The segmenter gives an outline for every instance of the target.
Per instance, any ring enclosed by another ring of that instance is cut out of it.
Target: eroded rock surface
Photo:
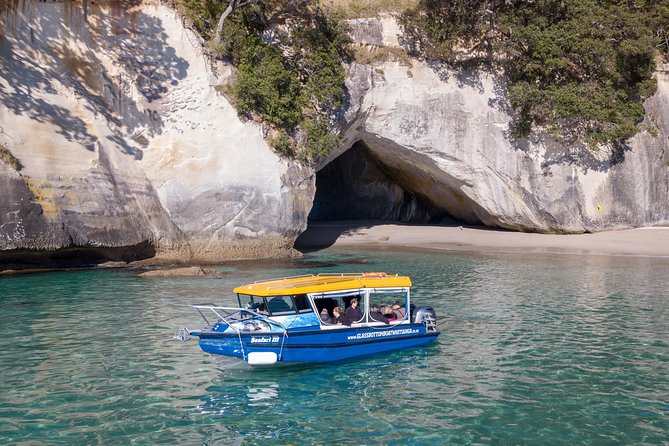
[[[220,78],[213,70],[197,35],[184,27],[182,19],[170,8],[150,1],[134,7],[122,7],[114,2],[76,4],[32,2],[1,18],[0,66],[0,144],[24,165],[18,172],[0,162],[0,251],[16,260],[16,250],[41,252],[84,247],[88,249],[150,245],[158,256],[180,260],[218,260],[292,254],[292,241],[304,228],[314,189],[313,169],[277,157],[268,146],[257,123],[242,122],[220,91],[228,68],[219,65]]]
[[[267,146],[261,126],[243,121],[220,91],[231,77],[231,67],[210,63],[199,39],[170,7],[146,0],[138,6],[120,7],[118,2],[87,3],[31,2],[0,19],[0,150],[8,150],[24,167],[18,171],[0,161],[0,262],[39,264],[40,258],[55,261],[85,259],[91,263],[134,260],[151,256],[189,261],[294,255],[292,243],[305,227],[315,194],[314,168],[280,158]],[[669,224],[669,66],[657,69],[658,92],[645,103],[647,114],[641,131],[623,147],[603,147],[595,151],[583,146],[566,146],[541,133],[529,140],[512,141],[507,133],[512,114],[505,100],[502,78],[494,73],[457,72],[446,66],[397,59],[400,29],[393,17],[353,21],[354,37],[371,52],[391,48],[388,61],[369,65],[351,64],[348,68],[348,106],[342,111],[344,138],[341,148],[317,166],[319,170],[360,141],[365,145],[365,159],[350,158],[348,202],[360,198],[357,215],[373,208],[372,217],[418,222],[443,214],[468,222],[524,231],[579,232]],[[363,202],[366,195],[373,198],[374,206]]]
[[[531,140],[513,141],[508,137],[511,112],[505,99],[503,80],[496,74],[474,71],[456,71],[447,66],[413,60],[411,65],[390,60],[377,66],[353,65],[349,68],[350,105],[345,115],[349,125],[342,148],[322,163],[321,168],[361,140],[396,183],[438,209],[465,222],[524,231],[572,233],[669,224],[669,121],[669,67],[663,66],[657,70],[658,92],[645,103],[646,117],[639,133],[620,147],[602,146],[597,151],[581,145],[565,146],[540,131]],[[382,19],[352,22],[355,29],[351,35],[362,45],[397,46],[399,29],[393,17],[387,16]],[[380,26],[384,37],[378,37]]]

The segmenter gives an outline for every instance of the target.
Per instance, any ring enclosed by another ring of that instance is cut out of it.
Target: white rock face
[[[657,73],[659,87],[657,94],[646,102],[647,117],[643,127],[653,130],[640,132],[622,148],[603,147],[595,151],[581,146],[563,146],[544,134],[529,141],[512,141],[508,135],[511,116],[505,101],[501,78],[493,74],[480,72],[462,72],[413,60],[410,67],[391,60],[375,67],[352,65],[349,70],[348,86],[351,94],[351,106],[345,115],[350,124],[341,151],[331,155],[323,165],[361,139],[386,171],[393,172],[398,183],[437,208],[468,222],[526,231],[553,232],[580,232],[653,225],[666,225],[669,221],[669,154],[667,150],[669,130],[669,71],[661,68]],[[352,26],[369,26],[371,31],[354,30],[353,37],[362,36],[360,43],[368,46],[380,42],[388,46],[397,42],[398,27],[394,19],[387,15],[380,20],[353,22]]]
[[[182,20],[171,8],[149,2],[131,9],[112,6],[32,2],[15,15],[2,16],[0,54],[0,142],[24,167],[17,173],[3,164],[0,179],[8,186],[0,197],[0,251],[23,248],[118,247],[149,244],[165,256],[210,260],[289,254],[293,240],[304,228],[314,189],[313,170],[277,157],[268,146],[257,123],[241,122],[232,106],[218,90],[223,86],[212,69],[197,35],[184,27]],[[30,207],[28,214],[11,210]]]
[[[95,260],[140,258],[154,255],[187,260],[217,260],[290,254],[293,239],[305,228],[315,191],[314,169],[276,156],[269,148],[257,123],[242,121],[219,90],[230,76],[230,67],[219,66],[215,74],[197,35],[184,27],[176,12],[162,4],[147,2],[134,8],[82,3],[30,2],[15,14],[0,16],[0,152],[9,152],[23,165],[18,171],[0,161],[0,255],[20,263],[23,250],[69,251],[98,250]],[[621,148],[564,147],[543,134],[531,140],[512,142],[507,135],[511,118],[499,77],[485,73],[460,73],[414,60],[410,66],[392,60],[377,66],[351,65],[348,71],[349,107],[342,113],[347,124],[342,147],[322,163],[322,167],[361,140],[368,148],[364,159],[375,161],[397,185],[389,183],[388,192],[399,210],[391,215],[423,215],[432,211],[419,208],[413,197],[464,221],[526,231],[575,232],[669,224],[669,66],[658,69],[658,93],[647,101],[644,129]],[[399,26],[391,16],[355,21],[357,39],[369,48],[398,47]],[[382,196],[385,180],[374,182],[374,197]],[[410,198],[399,200],[398,185],[410,193]]]

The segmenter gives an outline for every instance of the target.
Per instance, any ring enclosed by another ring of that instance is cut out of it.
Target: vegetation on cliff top
[[[507,80],[508,98],[515,112],[512,136],[527,137],[537,125],[568,141],[584,141],[594,146],[606,142],[622,142],[637,132],[644,117],[643,101],[656,91],[656,81],[652,76],[657,62],[669,59],[669,3],[665,0],[544,0],[533,2],[513,0],[373,0],[362,2],[351,0],[171,0],[206,40],[214,53],[231,61],[237,68],[236,80],[228,91],[241,115],[262,120],[269,128],[269,139],[280,154],[318,161],[340,143],[333,126],[346,97],[343,63],[351,58],[350,40],[340,16],[376,15],[379,11],[405,11],[400,18],[405,34],[403,39],[412,55],[449,62],[454,67],[474,64],[503,69]],[[8,0],[0,9],[0,13],[15,13],[29,3],[25,0]],[[216,28],[222,15],[227,19],[219,35]],[[135,5],[142,0],[117,0],[120,4]],[[229,16],[224,12],[233,3],[239,5]]]
[[[371,5],[345,0],[256,0],[228,15],[218,43],[214,43],[218,20],[230,2],[226,0],[174,0],[192,21],[193,25],[210,43],[217,54],[230,60],[238,69],[235,83],[229,90],[240,115],[259,118],[271,127],[270,139],[278,153],[318,160],[338,145],[338,137],[332,131],[336,115],[346,96],[342,63],[351,57],[348,38],[343,23],[336,18],[335,10],[351,17],[354,8],[373,13],[409,7],[400,18],[411,55],[449,62],[454,67],[476,64],[504,70],[507,81],[508,98],[515,112],[511,136],[522,137],[530,134],[534,126],[541,126],[566,141],[583,141],[593,146],[608,142],[622,142],[637,132],[644,115],[643,101],[656,91],[656,81],[652,76],[658,61],[666,59],[669,53],[669,4],[661,0],[545,0],[538,2],[487,0],[402,0],[400,7],[387,0],[374,0]]]
[[[605,142],[620,142],[637,133],[637,125],[644,117],[643,101],[656,91],[656,81],[652,76],[657,60],[666,60],[669,53],[669,3],[661,0],[547,0],[535,2],[491,0],[449,1],[421,0],[418,6],[404,13],[401,19],[412,54],[445,61],[455,66],[474,63],[503,68],[508,80],[508,95],[516,116],[512,130],[515,137],[528,136],[534,125],[540,125],[568,140],[582,140],[594,145]]]
[[[329,13],[335,13],[347,19],[374,17],[382,12],[395,13],[400,13],[410,8],[418,6],[419,0],[327,0],[318,0],[322,7]]]
[[[270,140],[279,154],[318,161],[339,144],[339,138],[333,130],[334,121],[345,100],[344,71],[343,62],[350,58],[349,40],[342,22],[335,17],[324,13],[315,1],[295,0],[258,1],[236,10],[226,18],[218,43],[215,42],[216,26],[221,15],[230,2],[220,0],[176,0],[197,31],[208,40],[215,54],[228,60],[237,68],[236,79],[229,92],[240,115],[250,118],[257,116],[271,127]]]

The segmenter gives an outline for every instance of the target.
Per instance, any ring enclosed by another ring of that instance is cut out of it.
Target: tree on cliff
[[[334,129],[334,123],[346,96],[344,63],[350,59],[350,41],[343,21],[326,14],[314,0],[238,0],[234,1],[208,0],[179,0],[182,10],[191,20],[195,28],[210,42],[210,46],[217,55],[231,62],[237,69],[235,82],[227,89],[239,114],[244,117],[262,120],[268,130],[270,141],[279,154],[318,161],[339,144],[339,138]]]
[[[231,0],[227,7],[220,16],[216,26],[215,35],[214,39],[216,43],[220,43],[221,39],[221,35],[223,28],[225,20],[233,13],[238,9],[251,4],[257,3],[258,0]]]
[[[417,7],[404,14],[402,18],[408,45],[414,55],[447,61],[454,66],[480,64],[502,68],[508,80],[508,96],[516,115],[512,130],[516,137],[528,136],[534,125],[541,125],[555,135],[570,140],[581,140],[594,145],[604,142],[622,142],[637,132],[637,125],[644,117],[643,101],[656,91],[656,80],[652,77],[656,62],[669,57],[669,2],[657,0],[628,1],[624,0],[551,0],[536,2],[497,0],[421,0]]]

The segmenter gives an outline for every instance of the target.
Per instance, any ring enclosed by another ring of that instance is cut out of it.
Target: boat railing
[[[197,310],[209,329],[212,329],[218,323],[222,322],[226,324],[240,336],[242,332],[233,324],[236,322],[255,319],[261,320],[272,326],[279,327],[285,335],[288,329],[279,322],[271,319],[266,316],[249,309],[234,307],[225,307],[212,304],[197,304],[188,306]],[[192,330],[186,327],[182,327],[177,329],[173,337],[178,340],[183,341],[189,340],[193,334],[199,332],[199,330]],[[215,315],[216,321],[212,323],[205,314],[206,310],[210,311]],[[245,318],[243,315],[247,315]]]
[[[287,328],[282,324],[252,310],[238,307],[228,307],[218,306],[211,304],[188,305],[197,310],[210,329],[216,324],[222,322],[228,325],[237,335],[242,353],[242,357],[246,361],[248,356],[241,337],[243,331],[239,327],[235,326],[235,322],[240,322],[258,319],[272,326],[279,327],[282,331],[281,349],[277,358],[281,358],[283,352],[285,341],[288,336]],[[178,340],[185,341],[189,340],[192,335],[200,332],[190,330],[184,326],[176,331],[174,338]],[[213,325],[204,314],[206,310],[212,311],[217,319]],[[243,315],[249,315],[245,318]]]
[[[216,323],[223,322],[229,325],[232,329],[237,330],[232,323],[252,318],[259,319],[271,325],[279,327],[285,332],[287,329],[284,325],[277,321],[270,318],[266,315],[261,314],[249,309],[237,307],[226,307],[207,304],[198,304],[196,305],[188,305],[192,308],[196,309],[209,327],[213,327]],[[207,318],[202,310],[208,310],[215,314],[217,320],[213,325]],[[248,315],[248,317],[244,317],[243,315]]]
[[[355,277],[376,278],[397,277],[400,275],[396,274],[388,274],[384,272],[352,272],[350,273],[330,273],[308,274],[289,276],[280,278],[276,278],[264,280],[260,280],[252,282],[251,284],[259,284],[271,282],[283,281],[287,280],[311,277],[325,277],[329,276],[336,277]]]
[[[364,272],[362,273],[358,272],[356,273],[320,273],[316,275],[319,277],[325,277],[329,276],[334,277],[353,277],[374,278],[399,277],[399,274],[388,274],[384,272]]]
[[[251,284],[259,284],[271,282],[282,281],[293,279],[303,278],[310,277],[315,277],[314,274],[304,274],[302,275],[288,276],[286,277],[263,280],[262,280],[251,282]]]

